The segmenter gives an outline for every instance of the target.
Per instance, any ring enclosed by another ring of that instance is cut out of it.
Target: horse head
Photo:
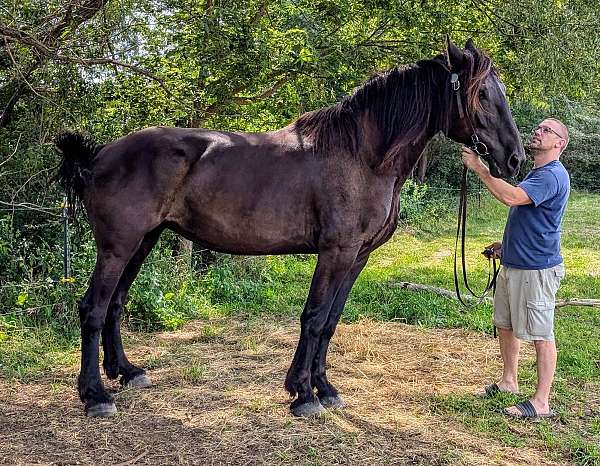
[[[450,74],[450,90],[452,94],[447,136],[456,141],[471,147],[488,162],[491,174],[496,177],[507,177],[515,175],[525,158],[525,153],[519,132],[516,126],[506,99],[505,88],[500,79],[489,58],[474,45],[470,38],[462,51],[448,40],[447,63]]]

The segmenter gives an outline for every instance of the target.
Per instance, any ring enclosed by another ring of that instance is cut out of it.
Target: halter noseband
[[[475,131],[470,115],[466,112],[464,110],[461,97],[459,76],[455,73],[451,73],[451,77],[450,81],[455,94],[460,118],[461,120],[466,118],[467,123],[470,127],[472,135],[471,134],[472,145],[469,147],[478,155],[482,157],[489,155],[489,150],[485,143],[481,142]]]

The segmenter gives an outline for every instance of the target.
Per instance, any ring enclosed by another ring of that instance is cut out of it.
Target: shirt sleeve
[[[531,176],[521,182],[518,186],[524,190],[536,207],[538,206],[547,200],[553,198],[558,192],[559,186],[557,178],[551,171],[545,170],[536,170]]]

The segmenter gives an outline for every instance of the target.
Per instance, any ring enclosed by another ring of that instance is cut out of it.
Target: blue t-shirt
[[[559,264],[563,261],[560,251],[561,220],[566,206],[570,191],[570,181],[568,173],[560,161],[555,160],[539,168],[533,169],[518,186],[524,190],[532,201],[531,204],[511,207],[504,233],[502,253],[502,263],[506,266],[521,269],[533,270],[550,268]]]

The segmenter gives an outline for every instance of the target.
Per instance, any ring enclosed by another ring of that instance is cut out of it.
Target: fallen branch
[[[457,300],[456,292],[445,289],[428,285],[418,284],[407,282],[398,282],[393,285],[400,288],[415,291],[425,291],[430,292],[452,299]],[[567,306],[572,306],[595,307],[600,308],[600,300],[592,299],[570,298],[572,299],[557,300],[555,304],[556,308]],[[476,301],[480,299],[465,294],[466,299],[472,301]],[[493,298],[487,296],[483,301],[491,303],[493,302]]]
[[[398,282],[393,285],[405,289],[416,291],[425,291],[432,292],[439,295],[452,299],[457,299],[456,293],[453,291],[428,285],[418,284],[407,282]],[[476,301],[480,299],[469,295],[465,295],[466,299],[472,301]],[[492,298],[489,297],[484,299],[487,301],[492,302]]]
[[[557,300],[555,306],[557,308],[567,306],[578,306],[595,307],[600,308],[600,300],[589,299],[571,298],[573,299]]]

